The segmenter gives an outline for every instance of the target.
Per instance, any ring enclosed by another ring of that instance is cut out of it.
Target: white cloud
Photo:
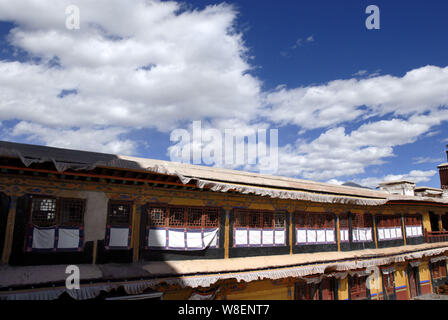
[[[417,164],[434,163],[439,163],[443,161],[443,158],[439,158],[423,157],[417,157],[413,158],[413,164]]]
[[[326,182],[328,183],[337,185],[341,185],[345,182],[343,181],[341,181],[336,179],[331,179]]]
[[[86,1],[34,1],[29,0],[20,2],[0,1],[0,20],[12,21],[17,25],[10,33],[8,39],[12,45],[24,51],[30,56],[42,59],[42,63],[0,61],[0,120],[17,120],[63,132],[72,127],[93,131],[97,128],[120,128],[120,132],[128,132],[132,129],[147,128],[156,128],[161,131],[167,131],[183,123],[198,119],[223,119],[236,118],[248,122],[255,116],[260,105],[259,99],[260,81],[248,73],[252,68],[248,61],[247,51],[241,35],[235,28],[236,12],[232,6],[225,4],[209,6],[202,10],[189,10],[179,3],[137,0],[123,2],[118,0]],[[80,30],[69,30],[65,28],[65,6],[75,3],[80,9]],[[58,98],[61,91],[75,89],[77,93]],[[57,142],[46,135],[44,140],[51,145]],[[49,67],[56,58],[61,67]],[[141,67],[151,65],[148,71]]]
[[[297,49],[295,48],[303,46],[306,42],[314,42],[314,35],[310,35],[304,39],[302,38],[298,38],[295,42],[293,46],[290,48],[295,49]],[[285,56],[289,53],[286,51],[282,51],[281,54]]]
[[[344,127],[333,128],[324,132],[317,138],[309,142],[299,139],[295,145],[288,145],[280,149],[280,174],[296,176],[302,176],[308,179],[319,180],[325,180],[345,176],[351,176],[364,173],[366,167],[373,165],[380,165],[384,163],[384,158],[394,157],[393,147],[414,142],[421,135],[429,129],[437,117],[427,119],[422,116],[416,120],[412,118],[408,121],[399,119],[383,120],[364,124],[348,134]]]
[[[37,124],[21,121],[6,135],[11,138],[17,138],[24,137],[29,141],[35,141],[56,147],[81,150],[118,154],[131,155],[136,154],[136,143],[128,139],[123,139],[119,136],[127,132],[120,128],[115,128],[111,127],[105,128],[56,129],[42,126]]]
[[[235,25],[237,13],[233,6],[225,4],[208,6],[201,10],[191,10],[177,2],[135,0],[123,2],[119,0],[79,1],[0,1],[0,20],[13,21],[15,25],[8,37],[9,43],[40,63],[0,61],[0,121],[19,120],[18,124],[2,137],[19,138],[56,146],[116,153],[134,154],[139,143],[129,138],[134,130],[153,127],[165,133],[177,127],[185,127],[194,120],[203,120],[204,128],[235,128],[241,137],[252,129],[295,125],[301,134],[314,129],[323,130],[319,137],[310,141],[300,139],[279,149],[280,174],[324,181],[364,173],[366,167],[383,164],[388,157],[394,157],[394,147],[415,142],[419,137],[435,135],[433,128],[448,120],[448,67],[426,66],[411,70],[401,77],[387,75],[379,76],[379,70],[371,74],[364,70],[357,71],[352,79],[336,80],[324,84],[295,88],[280,86],[270,92],[261,92],[261,80],[248,73],[253,69],[246,44]],[[65,29],[65,7],[70,4],[79,5],[81,17],[81,30]],[[296,40],[295,47],[315,41],[313,35]],[[72,94],[61,97],[62,90],[71,90]],[[350,132],[345,125],[350,122],[354,128]]]
[[[442,132],[439,130],[434,130],[436,131],[427,132],[429,133],[425,134],[425,137],[432,137],[440,134]]]
[[[281,125],[294,124],[308,130],[336,125],[351,121],[363,119],[377,115],[382,116],[390,114],[402,117],[408,117],[414,114],[419,115],[429,111],[436,112],[440,106],[448,106],[448,67],[442,68],[434,66],[427,66],[407,72],[402,78],[388,75],[363,79],[335,80],[323,85],[296,88],[292,89],[282,88],[266,94],[266,102],[269,106],[264,113],[267,118]]]
[[[351,75],[353,76],[361,76],[366,75],[368,71],[366,70],[360,70],[355,73]]]

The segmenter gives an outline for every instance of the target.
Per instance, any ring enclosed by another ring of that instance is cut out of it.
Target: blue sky
[[[448,44],[446,40],[448,3],[444,1],[365,1],[359,0],[319,1],[208,1],[202,0],[183,2],[107,1],[99,1],[94,5],[86,1],[62,1],[56,5],[49,1],[16,3],[0,0],[0,138],[4,140],[114,153],[169,160],[170,132],[177,128],[189,129],[193,120],[201,120],[207,128],[246,130],[261,128],[279,129],[279,174],[334,183],[352,181],[373,187],[381,180],[412,179],[419,185],[440,187],[437,165],[446,161],[445,146],[448,142]],[[65,9],[70,3],[80,7],[80,30],[67,30]],[[365,8],[372,3],[380,8],[380,30],[367,30]]]

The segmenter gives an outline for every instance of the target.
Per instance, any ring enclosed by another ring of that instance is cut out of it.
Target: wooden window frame
[[[28,216],[27,220],[29,224],[39,227],[49,227],[53,226],[70,227],[84,227],[84,218],[86,207],[86,199],[78,198],[58,197],[50,195],[30,195],[29,202],[29,207]],[[55,202],[54,219],[52,223],[42,223],[34,220],[34,212],[33,208],[35,199],[46,200],[52,200]],[[79,202],[78,204],[80,208],[79,218],[79,222],[71,222],[66,220],[63,216],[63,207],[66,201],[67,203],[74,202]]]
[[[373,219],[371,215],[367,213],[363,214],[353,214],[352,224],[352,228],[372,228],[373,226]]]
[[[107,225],[117,227],[127,227],[131,226],[132,222],[133,210],[133,201],[129,200],[118,200],[110,199],[108,203]],[[128,219],[126,222],[122,221],[119,222],[111,221],[111,215],[113,206],[117,206],[123,205],[121,206],[129,206],[129,212]]]
[[[330,213],[318,213],[300,212],[294,212],[295,218],[295,228],[298,229],[335,229],[336,218],[334,214]],[[303,217],[304,222],[302,226],[298,222],[300,216]]]
[[[256,210],[245,209],[234,209],[234,228],[242,228],[265,229],[287,229],[287,214],[282,211]],[[258,216],[259,223],[255,224],[250,221],[250,217]],[[281,216],[283,220],[283,226],[278,226],[276,218]]]
[[[146,206],[147,224],[149,227],[168,228],[191,229],[207,229],[220,228],[220,221],[221,215],[220,208],[216,207],[188,206],[182,206],[162,205],[158,204],[152,205],[153,204]],[[165,215],[163,223],[153,224],[151,217],[151,209],[162,210]],[[182,223],[172,223],[175,221],[173,217],[175,213],[182,215]],[[191,219],[194,214],[200,214],[200,219],[196,220]],[[213,221],[212,216],[215,216],[215,224]],[[198,225],[197,221],[201,221]]]
[[[85,225],[84,224],[84,216],[86,208],[86,199],[70,198],[60,198],[59,215],[59,220],[60,218],[59,225],[62,226],[77,227]],[[63,206],[67,203],[73,203],[75,202],[79,202],[77,205],[81,208],[81,212],[80,215],[79,220],[78,222],[65,220],[63,216]]]
[[[421,215],[417,214],[415,215],[405,215],[404,218],[405,226],[422,226],[423,224],[423,219]]]
[[[381,228],[402,227],[401,216],[393,215],[378,215],[378,226],[376,227]]]

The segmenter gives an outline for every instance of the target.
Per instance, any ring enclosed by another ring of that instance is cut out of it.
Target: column
[[[374,213],[372,213],[372,217],[373,231],[374,240],[375,244],[375,248],[378,248],[377,230],[376,219],[376,214]]]
[[[14,229],[17,202],[18,198],[17,196],[10,196],[10,202],[8,215],[5,235],[3,252],[1,262],[5,264],[7,264],[9,261],[10,256],[12,248]]]
[[[230,229],[230,216],[231,208],[224,208],[225,212],[225,228],[224,237],[225,235],[224,242],[224,255],[225,259],[228,259],[229,257],[229,249]]]

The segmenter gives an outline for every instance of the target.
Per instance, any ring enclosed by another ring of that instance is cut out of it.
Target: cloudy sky
[[[242,135],[254,129],[279,129],[279,168],[276,174],[335,183],[352,181],[374,188],[382,180],[412,179],[419,185],[440,187],[437,165],[446,161],[445,146],[448,142],[448,26],[446,1],[374,1],[380,10],[380,30],[369,30],[365,27],[366,7],[372,3],[363,0],[301,1],[294,0],[221,2],[205,0],[183,2],[134,0],[47,0],[0,0],[0,139],[10,141],[162,159],[169,159],[170,133],[177,128],[191,129],[192,121],[201,119],[203,128],[234,129]],[[80,29],[68,29],[66,8],[76,4],[80,14]],[[256,170],[256,167],[241,166],[236,169]]]

